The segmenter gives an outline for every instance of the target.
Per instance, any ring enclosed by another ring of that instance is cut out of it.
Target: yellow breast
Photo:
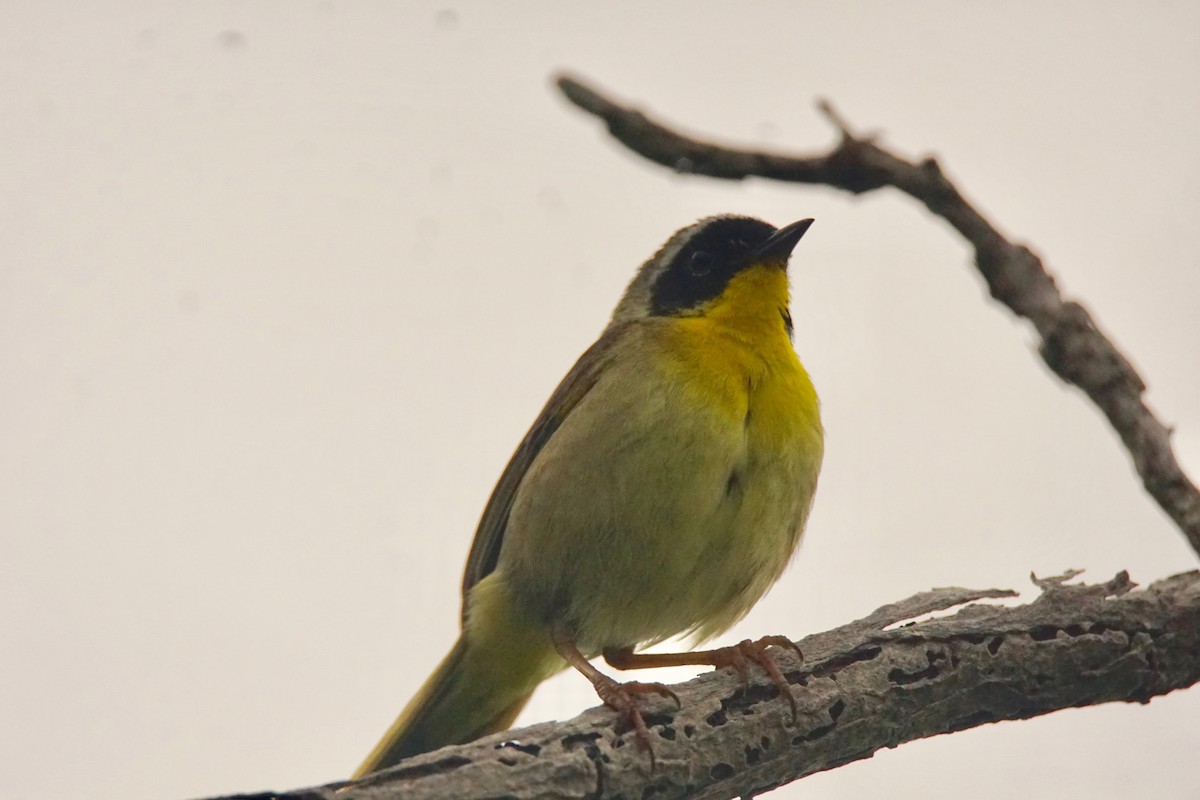
[[[807,518],[823,455],[823,437],[817,394],[792,345],[785,319],[788,297],[785,271],[772,267],[754,267],[737,276],[704,315],[674,319],[667,334],[671,383],[685,394],[684,406],[713,420],[714,441],[725,441],[728,475],[725,491],[699,541],[704,545],[695,576],[709,594],[691,602],[709,607],[693,629],[700,641],[718,633],[740,618],[779,576],[795,549]]]
[[[748,269],[734,278],[719,299],[701,315],[676,319],[669,332],[672,376],[695,403],[721,412],[732,421],[738,420],[766,447],[786,447],[798,437],[808,438],[813,430],[820,431],[819,404],[815,389],[793,348],[785,322],[788,303],[787,275],[782,269],[767,266]]]

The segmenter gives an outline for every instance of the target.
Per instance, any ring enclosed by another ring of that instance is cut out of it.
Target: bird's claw
[[[797,705],[789,683],[782,673],[774,657],[769,654],[768,648],[774,646],[792,650],[803,661],[803,653],[796,643],[784,636],[768,636],[755,640],[744,640],[737,644],[712,651],[714,667],[730,666],[740,675],[744,687],[748,685],[747,661],[751,661],[762,667],[780,692],[781,696],[786,698],[790,706],[793,724],[797,721],[798,713]]]
[[[653,694],[673,700],[678,708],[682,706],[676,693],[663,684],[633,681],[622,683],[610,679],[596,685],[597,696],[608,706],[624,716],[634,730],[635,738],[641,748],[648,752],[652,771],[656,764],[655,756],[647,726],[635,698],[640,694]]]

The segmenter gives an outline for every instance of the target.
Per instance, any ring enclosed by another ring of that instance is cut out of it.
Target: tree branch
[[[613,101],[575,78],[559,77],[557,86],[573,104],[603,120],[612,136],[637,154],[677,172],[734,180],[752,177],[829,186],[858,194],[890,185],[922,202],[931,212],[945,220],[975,248],[975,262],[994,297],[1033,325],[1041,339],[1040,352],[1047,365],[1063,380],[1080,388],[1105,415],[1121,438],[1147,491],[1182,531],[1194,550],[1200,555],[1200,492],[1181,469],[1171,447],[1170,432],[1145,404],[1142,395],[1147,387],[1130,363],[1096,325],[1088,311],[1076,301],[1065,300],[1039,258],[1027,246],[1011,243],[963,197],[932,157],[914,163],[878,146],[872,138],[856,135],[826,100],[818,105],[842,135],[839,144],[826,154],[794,156],[726,147],[675,132],[636,110]]]
[[[241,795],[241,799],[273,797],[282,800],[422,800],[433,798],[563,798],[726,798],[755,795],[802,777],[871,756],[878,749],[996,721],[1028,718],[1061,709],[1117,701],[1146,703],[1150,698],[1200,682],[1200,571],[1170,577],[1136,592],[1126,573],[1099,585],[1065,585],[1068,576],[1036,581],[1043,593],[1034,601],[1019,607],[971,604],[951,616],[911,623],[911,619],[980,599],[1012,596],[1012,591],[937,589],[884,607],[858,621],[799,641],[807,659],[801,664],[791,652],[777,655],[796,698],[799,712],[794,722],[772,683],[756,670],[746,688],[731,669],[710,672],[677,687],[681,708],[667,701],[650,705],[646,717],[655,740],[656,770],[615,713],[595,707],[570,721],[535,725],[419,756],[363,780],[279,794]]]

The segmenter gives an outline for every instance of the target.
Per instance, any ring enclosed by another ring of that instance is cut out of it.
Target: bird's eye
[[[689,264],[689,271],[696,276],[701,276],[705,275],[711,271],[715,263],[715,259],[712,254],[704,251],[698,251],[692,254]]]

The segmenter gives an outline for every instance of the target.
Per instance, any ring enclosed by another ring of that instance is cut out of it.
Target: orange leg
[[[754,641],[744,640],[735,645],[708,650],[680,653],[660,653],[637,654],[630,648],[605,650],[603,655],[608,664],[620,670],[659,667],[695,665],[710,665],[718,668],[728,666],[733,668],[740,676],[744,685],[748,683],[748,661],[760,665],[775,684],[781,695],[788,700],[794,723],[797,716],[796,702],[789,685],[773,656],[766,649],[773,646],[791,649],[803,660],[803,654],[798,646],[788,638],[781,636],[767,636]]]
[[[591,682],[598,696],[607,706],[624,715],[634,729],[637,742],[649,753],[652,769],[655,763],[654,753],[650,741],[649,732],[635,699],[637,694],[655,694],[672,699],[679,706],[679,699],[668,687],[660,683],[627,682],[621,683],[602,673],[591,664],[581,653],[570,636],[561,632],[554,632],[554,644],[557,652],[573,667]]]

